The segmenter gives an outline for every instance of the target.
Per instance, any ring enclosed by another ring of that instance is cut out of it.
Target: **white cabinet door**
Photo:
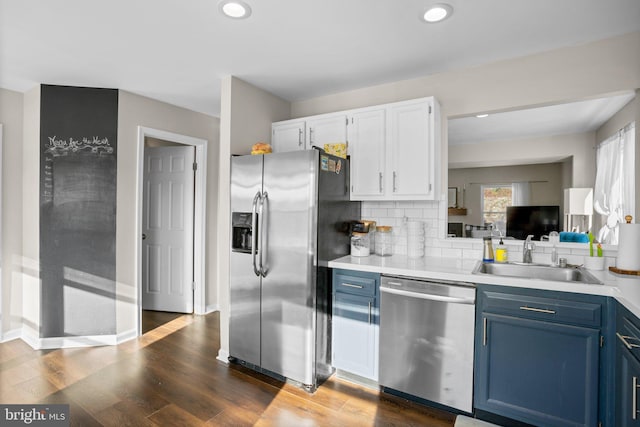
[[[332,363],[335,368],[377,381],[378,377],[377,361],[378,343],[378,326],[376,322],[376,303],[374,297],[369,296],[353,295],[348,293],[336,292],[333,297],[332,354]]]
[[[435,162],[440,160],[435,158],[434,125],[432,106],[432,100],[422,100],[405,102],[392,105],[388,107],[389,123],[388,149],[389,159],[386,181],[390,191],[386,194],[397,200],[435,200]]]
[[[272,148],[273,152],[283,152],[301,150],[305,149],[305,120],[289,120],[284,122],[272,123]]]
[[[439,200],[440,154],[440,119],[439,106],[434,97],[418,99],[280,122],[272,124],[272,144],[274,152],[310,149],[315,146],[323,149],[326,143],[348,143],[351,166],[351,200]]]
[[[308,130],[307,148],[311,148],[314,146],[324,149],[324,144],[331,143],[346,143],[347,139],[347,116],[344,114],[336,114],[338,115],[323,116],[315,118],[309,118],[306,122]]]
[[[349,150],[351,162],[351,200],[366,200],[379,199],[384,193],[384,168],[385,156],[386,116],[384,108],[356,112],[351,116],[348,127]]]

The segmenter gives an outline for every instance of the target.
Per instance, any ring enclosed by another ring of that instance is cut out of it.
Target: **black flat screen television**
[[[559,206],[509,206],[507,210],[506,235],[518,239],[524,240],[529,235],[534,235],[533,240],[540,240],[540,236],[547,235],[552,231],[560,232],[560,221]]]

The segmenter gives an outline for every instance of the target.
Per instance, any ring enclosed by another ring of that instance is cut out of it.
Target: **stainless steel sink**
[[[479,261],[472,273],[479,274],[536,279],[553,281],[581,283],[588,284],[603,284],[599,280],[590,273],[584,267],[558,267],[549,265],[541,264],[511,263],[486,263]]]

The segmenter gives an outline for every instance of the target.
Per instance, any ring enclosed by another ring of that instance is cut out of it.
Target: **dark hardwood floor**
[[[447,427],[454,425],[454,416],[334,378],[330,379],[313,394],[236,365],[228,365],[216,360],[219,343],[219,313],[202,316],[159,314],[147,314],[146,324],[150,329],[142,337],[117,346],[36,351],[20,340],[0,344],[0,400],[3,404],[60,403],[70,404],[71,425],[78,426],[300,426],[420,426]]]
[[[142,333],[144,334],[175,319],[182,316],[184,314],[171,312],[155,311],[143,310],[142,317]]]

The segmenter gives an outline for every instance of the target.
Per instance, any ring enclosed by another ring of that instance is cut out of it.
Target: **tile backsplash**
[[[407,255],[407,245],[405,221],[420,221],[424,222],[425,238],[425,256],[434,256],[455,258],[482,259],[483,244],[481,239],[455,238],[442,238],[445,234],[447,218],[447,212],[446,201],[401,201],[395,202],[385,201],[383,202],[362,202],[361,207],[362,219],[374,220],[379,225],[388,225],[393,227],[394,244],[393,254]],[[557,249],[560,257],[567,258],[568,263],[579,265],[584,262],[584,256],[588,256],[588,244],[560,244]],[[552,244],[545,242],[536,242],[537,247],[533,252],[533,262],[551,263]],[[522,242],[505,240],[508,249],[510,260],[518,261],[522,260]],[[615,264],[615,258],[617,254],[617,246],[609,248],[605,247],[604,255],[605,259],[605,268]],[[497,244],[497,239],[494,239],[494,248]]]
[[[425,255],[433,255],[428,249],[438,240],[439,226],[444,231],[444,221],[447,219],[441,213],[444,202],[432,201],[399,201],[395,202],[385,201],[383,202],[362,202],[361,209],[362,219],[366,219],[376,221],[377,225],[388,225],[393,227],[394,244],[393,249],[393,254],[407,254],[406,232],[405,221],[420,221],[424,223],[425,237]]]

